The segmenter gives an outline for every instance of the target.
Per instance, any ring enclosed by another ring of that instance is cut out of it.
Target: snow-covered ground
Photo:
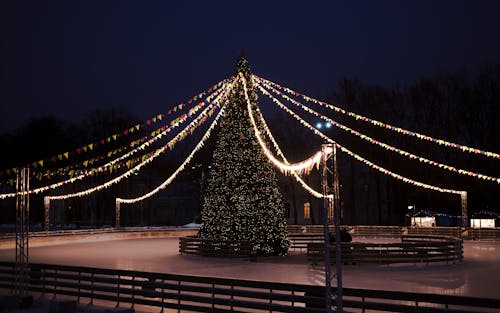
[[[178,238],[141,238],[91,242],[76,242],[53,245],[47,245],[30,248],[30,262],[99,267],[205,276],[211,276],[282,282],[314,284],[324,284],[322,266],[311,266],[308,262],[306,256],[294,253],[287,257],[259,258],[255,261],[212,258],[178,255]],[[419,264],[382,266],[365,264],[343,266],[343,283],[345,287],[385,290],[393,290],[460,295],[491,298],[500,298],[500,241],[464,241],[464,262],[456,264],[424,265]],[[0,261],[14,261],[15,253],[14,249],[1,249],[0,254]],[[369,241],[369,238],[355,238],[356,241]],[[387,241],[391,239],[381,240],[376,241]]]

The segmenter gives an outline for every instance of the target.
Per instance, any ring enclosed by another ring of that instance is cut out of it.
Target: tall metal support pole
[[[44,225],[43,229],[46,231],[49,231],[50,229],[50,197],[48,196],[44,196]]]
[[[17,173],[16,188],[16,254],[15,275],[14,290],[16,295],[21,296],[25,295],[27,285],[29,277],[29,253],[28,255],[29,247],[29,243],[28,239],[29,235],[29,168],[24,168],[22,169],[18,169]]]
[[[462,191],[461,194],[461,199],[462,217],[462,226],[465,228],[469,227],[468,226],[468,221],[467,202],[467,193],[466,191]]]
[[[120,204],[121,204],[120,199],[117,198],[115,204],[115,227],[118,228],[120,227],[120,223],[121,223],[120,219],[121,215],[121,211]]]
[[[337,312],[343,312],[343,304],[342,281],[342,265],[341,246],[340,223],[340,202],[339,175],[338,170],[336,149],[336,145],[333,145],[333,191],[334,199],[333,197],[334,220],[335,229],[336,261],[336,266],[335,267],[336,271],[337,283],[336,296]]]
[[[327,161],[329,157],[329,151],[331,151],[332,145],[330,144],[322,144],[322,189],[324,201],[324,212],[323,216],[324,228],[324,244],[325,288],[325,307],[327,313],[332,313],[332,303],[331,280],[331,268],[330,245],[330,238],[328,226],[329,226],[328,212],[331,204],[331,199],[327,197],[328,193],[328,174]]]

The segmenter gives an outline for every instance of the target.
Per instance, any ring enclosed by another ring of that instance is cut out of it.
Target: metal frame
[[[343,312],[342,289],[342,266],[340,228],[339,182],[336,152],[336,144],[322,144],[322,188],[324,200],[324,214],[323,218],[324,222],[324,248],[325,282],[325,307],[327,313],[332,312],[332,299],[331,284],[332,274],[331,265],[329,225],[332,211],[335,228],[335,246],[336,250],[335,257],[335,275],[337,279],[336,298],[336,312]],[[333,174],[332,181],[332,188],[329,188],[328,173]],[[328,170],[328,160],[330,159],[332,163],[332,170]],[[330,189],[333,194],[333,198],[327,196]]]
[[[17,169],[16,192],[16,258],[15,267],[14,290],[15,294],[19,296],[25,295],[29,280],[29,168]]]

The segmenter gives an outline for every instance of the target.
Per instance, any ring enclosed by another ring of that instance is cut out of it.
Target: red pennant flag
[[[146,123],[149,127],[151,124],[151,120],[147,120]]]
[[[101,139],[100,143],[102,144],[100,145],[104,145],[105,141],[105,139]]]
[[[77,148],[76,151],[78,154],[81,154],[81,148]]]
[[[129,131],[128,129],[123,132],[124,135],[128,135]]]

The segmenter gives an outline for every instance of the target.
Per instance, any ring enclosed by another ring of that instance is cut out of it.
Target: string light
[[[162,137],[166,132],[169,132],[187,119],[182,114],[181,116],[171,121],[171,127],[164,126],[153,130],[148,136],[144,136],[139,139],[133,141],[126,145],[112,151],[109,151],[100,156],[81,162],[82,165],[87,169],[88,165],[113,156],[124,151],[129,148],[132,148],[141,144],[139,143],[144,143],[149,137],[154,138],[151,143],[156,141],[161,138],[160,133],[162,133]],[[89,171],[86,169],[81,169],[73,170],[73,168],[78,166],[78,164],[74,164],[69,166],[52,171],[48,170],[43,174],[36,175],[41,181],[41,177],[46,177],[50,178],[56,175],[63,175],[69,173],[72,177],[75,175],[84,175]],[[209,102],[222,91],[224,90],[225,86],[222,88],[218,88],[206,97],[204,101],[195,104],[188,112],[187,116],[190,117],[197,112]],[[114,165],[134,154],[137,151],[130,151],[133,153],[122,156],[112,162],[102,165],[105,167],[100,169],[106,170],[106,168],[119,167],[123,166],[123,162],[117,165]],[[102,171],[98,171],[93,173],[98,173]]]
[[[259,120],[276,151],[278,155],[280,155],[283,160],[285,164],[289,165],[289,163],[276,141],[269,128],[262,113],[257,105],[255,108],[259,116]],[[315,190],[306,183],[304,181],[295,171],[291,171],[291,174],[302,187],[313,196],[317,198],[323,198],[324,196],[322,193]],[[329,198],[333,198],[332,194],[326,196]]]
[[[58,160],[68,159],[72,156],[76,154],[80,155],[81,154],[89,151],[93,151],[97,146],[106,144],[112,141],[116,141],[119,137],[128,135],[146,126],[150,126],[158,121],[161,121],[165,116],[182,109],[185,105],[183,102],[171,108],[166,114],[158,114],[141,124],[137,124],[120,132],[114,134],[93,143],[87,144],[75,149],[74,151],[62,153],[47,159],[36,161],[26,165],[25,167],[30,167],[37,168],[38,166],[42,167],[46,164],[50,162],[54,163]],[[225,79],[208,88],[189,99],[188,103],[191,104],[198,99],[200,99],[208,93],[212,94],[221,88],[220,87],[227,83],[228,79]],[[0,173],[16,173],[16,168],[0,171]]]
[[[312,131],[317,135],[329,142],[336,145],[341,151],[345,153],[368,166],[379,171],[384,174],[409,184],[420,187],[444,193],[459,194],[459,195],[463,192],[456,190],[443,188],[420,182],[403,176],[395,173],[375,164],[344,147],[334,141],[315,128],[309,123],[304,120],[298,115],[292,111],[275,98],[271,101],[276,104],[281,108],[291,115],[304,126]],[[264,88],[257,84],[258,89],[265,95],[270,95]]]
[[[329,129],[328,125],[333,125],[362,139],[371,143],[379,146],[391,152],[398,153],[403,156],[443,169],[463,175],[489,181],[495,182],[500,184],[500,178],[498,178],[483,174],[461,169],[445,164],[434,161],[414,154],[385,143],[379,141],[369,136],[365,135],[338,122],[330,118],[320,114],[316,111],[295,100],[280,92],[271,86],[262,84],[259,84],[259,86],[268,88],[272,92],[283,97],[303,110],[327,122],[328,123],[324,126]],[[317,123],[316,128],[321,129],[321,123]],[[275,99],[271,94],[267,94],[271,99]]]
[[[261,137],[259,129],[258,129],[254,119],[250,100],[248,96],[246,84],[246,80],[240,71],[239,75],[244,87],[245,98],[247,102],[247,109],[249,113],[249,116],[253,126],[256,137],[264,153],[269,160],[282,172],[286,174],[293,172],[304,172],[308,173],[315,165],[318,166],[322,156],[322,152],[320,151],[316,153],[312,156],[304,161],[292,164],[288,164],[281,162],[275,158],[266,146]]]
[[[210,105],[199,114],[195,120],[188,125],[171,140],[167,144],[165,147],[157,149],[149,158],[143,158],[142,162],[118,177],[102,185],[79,192],[66,195],[54,196],[50,196],[49,199],[66,199],[78,196],[83,196],[110,186],[126,178],[146,164],[150,162],[162,153],[166,152],[166,148],[168,147],[172,148],[175,143],[185,137],[189,131],[188,130],[199,126],[201,119],[208,114],[209,110],[215,110],[216,107],[220,105],[221,99],[231,88],[233,84],[228,84],[224,92],[221,94],[212,102],[217,105]],[[28,192],[36,194],[60,187],[65,184],[72,183],[85,177],[91,175],[95,172],[104,170],[112,162],[117,162],[118,159],[122,159],[130,156],[131,154],[144,149],[153,143],[153,138],[128,153],[104,165],[89,172],[67,180],[31,190]],[[0,194],[0,199],[14,197],[17,193],[9,193],[7,194]],[[156,136],[154,140],[161,138],[168,131],[165,131]],[[185,119],[178,122],[182,123]],[[146,163],[145,160],[149,160]]]
[[[170,177],[169,177],[160,185],[151,191],[139,197],[133,199],[129,199],[117,198],[115,203],[126,203],[128,204],[138,202],[150,197],[155,194],[169,185],[186,166],[192,159],[197,151],[203,147],[206,141],[210,136],[213,129],[216,126],[219,119],[223,114],[225,106],[224,104],[219,112],[207,131],[206,131],[204,135],[189,155]]]
[[[283,87],[278,84],[254,75],[256,79],[266,85],[271,85],[294,96],[301,97],[305,100],[326,107],[335,111],[362,121],[367,122],[379,127],[393,131],[406,136],[415,137],[421,140],[428,141],[440,145],[453,148],[463,152],[467,152],[473,154],[480,154],[491,158],[500,159],[500,154],[458,144],[441,139],[437,139],[430,136],[411,131],[398,127],[396,127],[390,124],[381,122],[377,120],[345,110],[339,107],[321,101],[301,94],[289,88]]]

